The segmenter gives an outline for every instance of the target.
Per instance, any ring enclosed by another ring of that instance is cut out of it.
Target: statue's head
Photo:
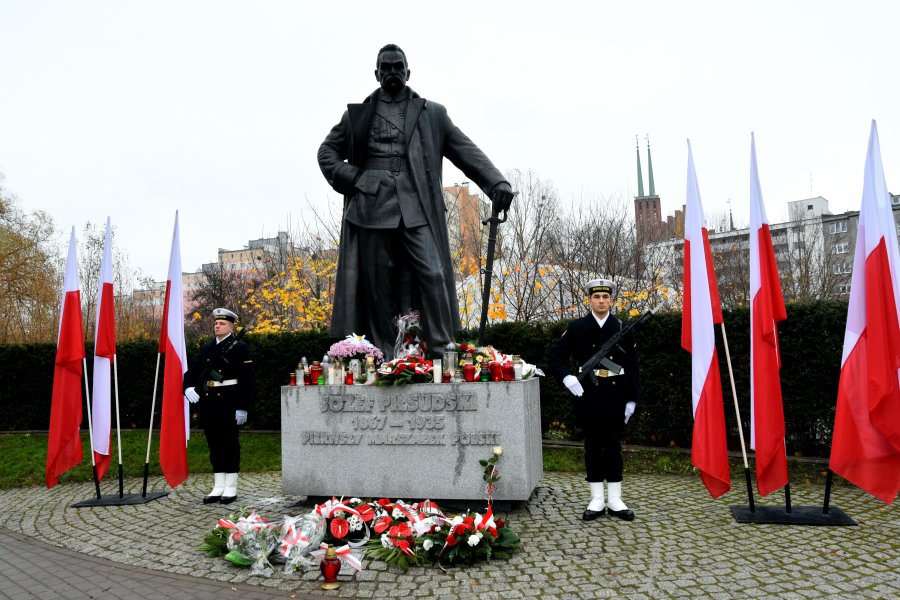
[[[404,88],[412,72],[408,69],[405,53],[397,44],[387,44],[379,50],[376,62],[375,76],[381,87],[388,94],[395,95]]]

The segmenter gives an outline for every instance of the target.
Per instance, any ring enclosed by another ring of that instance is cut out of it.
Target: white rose
[[[469,536],[467,541],[468,545],[473,547],[477,545],[479,543],[480,539],[477,535],[474,534]]]
[[[433,542],[431,539],[427,539],[423,541],[423,549],[426,551],[430,551],[433,546]]]
[[[497,457],[501,456],[503,451],[501,446],[495,446],[492,451]]]

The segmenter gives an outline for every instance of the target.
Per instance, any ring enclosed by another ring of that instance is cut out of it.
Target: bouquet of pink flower
[[[328,351],[330,356],[346,361],[355,358],[365,362],[367,357],[371,356],[376,364],[381,364],[384,360],[384,356],[381,350],[365,339],[364,335],[360,336],[355,334],[348,335],[345,339],[331,345]]]

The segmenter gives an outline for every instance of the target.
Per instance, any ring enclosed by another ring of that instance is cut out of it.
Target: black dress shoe
[[[581,518],[586,521],[591,521],[596,519],[606,514],[606,508],[599,511],[585,510]]]
[[[211,495],[203,498],[203,504],[208,504],[220,502],[221,496],[215,496]]]
[[[229,504],[235,501],[236,500],[236,496],[222,496],[219,500],[220,503],[225,504]]]
[[[634,512],[629,509],[619,511],[615,511],[611,509],[608,510],[610,517],[616,517],[623,520],[628,521],[633,521],[635,518]]]

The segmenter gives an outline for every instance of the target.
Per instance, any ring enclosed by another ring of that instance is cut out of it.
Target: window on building
[[[840,242],[833,245],[832,254],[845,254],[849,252],[849,242]]]
[[[845,221],[840,221],[829,223],[829,234],[846,233],[847,231],[847,221],[843,220]]]
[[[842,284],[840,285],[839,286],[839,293],[843,295],[845,295],[849,294],[850,289],[850,285],[848,284]]]

